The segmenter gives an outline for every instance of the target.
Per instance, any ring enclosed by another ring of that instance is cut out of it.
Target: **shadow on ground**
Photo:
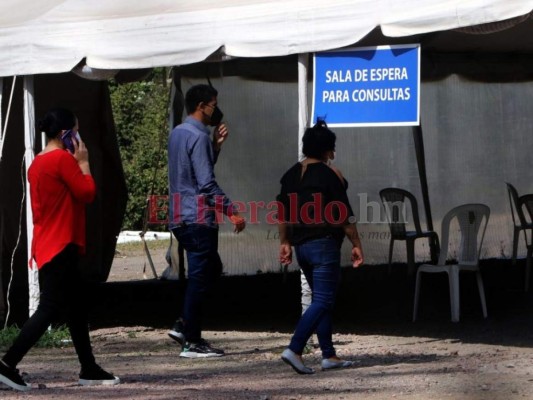
[[[387,266],[365,266],[358,269],[344,268],[335,313],[335,332],[365,335],[388,335],[454,339],[464,342],[524,346],[533,346],[533,294],[523,292],[525,262],[520,259],[515,267],[507,260],[483,260],[481,266],[485,287],[489,319],[483,319],[474,274],[465,273],[461,275],[461,323],[451,323],[447,277],[443,274],[425,274],[422,286],[418,322],[412,323],[414,277],[407,275],[405,265],[393,265],[390,274]],[[288,332],[292,330],[300,312],[299,272],[295,270],[286,274],[263,274],[252,276],[234,276],[222,278],[208,300],[204,329],[211,330],[273,331]],[[95,303],[91,315],[91,328],[141,325],[162,328],[170,327],[177,315],[185,283],[177,281],[144,280],[99,284],[95,289]]]

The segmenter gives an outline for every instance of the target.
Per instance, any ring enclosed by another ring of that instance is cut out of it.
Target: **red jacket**
[[[93,201],[96,193],[96,186],[92,176],[83,174],[75,158],[65,150],[58,149],[36,156],[28,171],[28,179],[30,186],[31,202],[34,226],[30,266],[34,259],[39,269],[50,261],[70,243],[78,245],[80,254],[85,253],[85,205]]]

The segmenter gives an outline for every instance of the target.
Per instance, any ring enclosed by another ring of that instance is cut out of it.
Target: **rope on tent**
[[[7,110],[6,115],[6,120],[4,125],[2,128],[1,119],[1,104],[3,84],[2,80],[0,78],[0,162],[3,155],[3,149],[4,145],[5,135],[7,129],[10,113],[13,97],[15,86],[17,76],[14,76],[13,78],[9,101]]]
[[[10,297],[11,286],[13,281],[14,269],[14,257],[20,243],[21,236],[22,232],[22,222],[25,199],[26,189],[26,181],[24,172],[25,158],[24,154],[22,158],[21,169],[21,177],[23,190],[22,193],[22,198],[20,207],[19,222],[19,229],[16,243],[11,256],[10,269],[10,279],[8,285],[6,296],[7,304],[7,311],[4,322],[4,330],[7,326],[11,308]]]
[[[1,160],[1,155],[2,153],[1,148],[3,148],[3,133],[2,114],[2,109],[3,89],[3,79],[4,78],[0,77],[0,158]]]
[[[154,159],[150,193],[146,199],[144,216],[143,227],[140,236],[143,243],[143,247],[153,274],[156,279],[158,279],[158,277],[147,243],[145,239],[145,235],[148,229],[148,223],[150,211],[150,202],[155,192],[155,185],[163,148],[163,143],[165,138],[163,134],[167,132],[168,128],[168,117],[162,125],[159,131],[159,135],[157,155]],[[171,84],[167,100],[167,109],[170,113],[170,105],[172,94],[172,86]],[[143,269],[143,274],[145,273],[146,267],[146,262]]]

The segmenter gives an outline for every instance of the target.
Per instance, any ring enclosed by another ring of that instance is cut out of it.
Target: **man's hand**
[[[230,221],[234,224],[234,232],[237,233],[238,233],[245,229],[246,223],[244,218],[238,215],[237,215],[234,214],[229,217]]]
[[[352,255],[351,254],[351,259],[353,263],[353,268],[357,268],[364,263],[364,256],[361,248],[357,246],[354,246],[351,251]]]
[[[227,138],[229,133],[228,130],[227,126],[223,123],[219,125],[214,129],[213,138],[213,143],[215,150],[220,151],[221,147],[223,143]]]
[[[280,263],[283,265],[288,265],[292,263],[292,248],[290,244],[286,243],[282,243],[280,246],[280,251],[279,255]]]

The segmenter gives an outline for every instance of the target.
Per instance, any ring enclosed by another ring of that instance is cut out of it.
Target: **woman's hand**
[[[351,253],[352,253],[351,257],[353,268],[357,268],[363,264],[364,262],[364,257],[362,249],[358,246],[354,246],[352,249]]]
[[[234,224],[234,232],[237,233],[241,232],[245,228],[246,224],[246,222],[244,218],[240,216],[235,213],[229,217],[231,222]]]
[[[74,147],[74,151],[73,155],[81,169],[83,174],[90,174],[89,157],[88,150],[84,143],[81,139],[77,140],[75,138],[72,142]]]
[[[281,264],[284,265],[288,265],[292,263],[292,248],[290,244],[286,243],[282,243],[280,246],[280,250],[279,259]]]

